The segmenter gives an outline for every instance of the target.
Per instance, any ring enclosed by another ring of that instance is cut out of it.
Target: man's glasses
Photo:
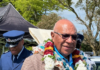
[[[62,35],[60,36],[64,39],[67,39],[71,36],[73,40],[76,40],[77,39],[77,35],[73,35],[67,34],[62,34],[57,32],[53,32],[59,35]]]

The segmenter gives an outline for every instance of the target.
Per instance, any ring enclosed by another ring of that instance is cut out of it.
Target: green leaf
[[[44,61],[45,57],[44,57],[40,60]]]
[[[76,65],[75,65],[74,69],[77,70],[77,67],[80,65],[78,64]]]

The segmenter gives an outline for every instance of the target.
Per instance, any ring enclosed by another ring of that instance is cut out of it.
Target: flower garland
[[[45,65],[45,70],[53,70],[54,66],[54,59],[55,59],[53,51],[54,51],[53,43],[51,42],[47,42],[45,45],[44,53],[44,57],[43,57]]]
[[[47,42],[45,45],[46,46],[34,47],[34,55],[35,53],[39,53],[42,52],[43,53],[43,58],[42,58],[42,61],[44,61],[45,64],[45,70],[53,70],[54,67],[58,67],[60,70],[67,70],[67,68],[66,67],[68,67],[69,70],[74,70],[69,65],[66,65],[66,63],[63,62],[58,56],[57,60],[56,60],[56,55],[54,51],[54,46],[52,42]],[[83,55],[80,55],[80,51],[76,49],[74,51],[72,54],[73,55],[73,64],[74,64],[74,68],[75,70],[88,70],[86,66],[87,66],[87,64],[86,61],[84,59],[87,59]],[[58,60],[59,59],[59,60]],[[60,60],[60,61],[59,61]]]
[[[86,64],[87,66],[87,64],[85,60],[82,60],[86,57],[83,58],[83,55],[80,55],[80,51],[76,49],[75,49],[73,53],[72,52],[73,58],[72,56],[73,60],[73,64],[75,65],[74,69],[77,70],[87,70]]]

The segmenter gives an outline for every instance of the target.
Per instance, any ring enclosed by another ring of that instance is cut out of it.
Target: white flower
[[[33,47],[33,50],[34,54],[41,52],[43,52],[43,49],[42,49],[38,47]]]
[[[52,58],[48,57],[47,56],[44,60],[45,64],[45,70],[53,70],[54,66],[54,60]]]
[[[75,64],[75,67],[78,63],[79,64],[76,70],[87,70],[87,68],[86,68],[84,63],[80,60]]]
[[[34,53],[38,53],[39,52],[39,48],[37,47],[33,47],[33,51]]]
[[[52,54],[46,54],[48,55],[44,55],[44,58],[48,57],[48,56]]]
[[[63,70],[64,69],[63,64],[63,62],[61,61],[56,61],[55,64],[55,66],[59,68],[61,70]]]

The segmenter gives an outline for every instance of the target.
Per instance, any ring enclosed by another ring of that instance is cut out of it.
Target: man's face
[[[17,46],[10,48],[9,49],[13,55],[18,55],[18,54],[21,50],[23,46],[24,42],[22,39],[18,44]]]
[[[52,39],[53,40],[54,44],[59,52],[65,57],[72,53],[74,50],[76,46],[76,39],[73,38],[73,37],[71,36],[72,34],[73,36],[77,36],[77,33],[76,30],[73,27],[67,27],[67,26],[64,27],[56,31],[55,31],[51,33]],[[62,35],[65,35],[66,38],[64,38]],[[57,33],[60,33],[60,34],[57,34]],[[70,35],[69,38],[68,35]],[[57,33],[54,32],[57,32]],[[61,35],[62,34],[62,35]]]

